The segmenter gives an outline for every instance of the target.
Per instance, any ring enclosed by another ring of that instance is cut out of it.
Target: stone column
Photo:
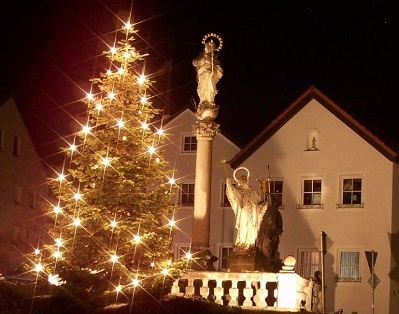
[[[196,174],[195,179],[194,204],[194,209],[192,231],[192,250],[194,257],[199,259],[191,265],[194,270],[210,270],[211,265],[207,263],[212,255],[209,250],[210,228],[211,193],[212,165],[212,148],[214,136],[219,132],[219,125],[212,121],[197,121],[194,127],[194,132],[197,136]]]

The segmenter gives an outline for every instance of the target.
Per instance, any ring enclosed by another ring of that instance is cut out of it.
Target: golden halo
[[[238,170],[246,170],[247,172],[247,179],[249,179],[250,174],[249,170],[245,167],[240,167],[236,169],[233,173],[233,179],[234,177],[235,181],[239,182],[238,181],[236,177],[236,174]]]
[[[222,49],[223,43],[223,42],[222,38],[218,35],[214,33],[209,33],[205,35],[202,40],[202,44],[204,44],[205,45],[209,38],[214,39],[216,39],[217,42],[215,44],[216,46],[215,51],[220,51]]]

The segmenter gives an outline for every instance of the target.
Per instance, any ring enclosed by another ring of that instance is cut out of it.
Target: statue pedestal
[[[256,251],[251,249],[235,249],[232,254],[230,254],[227,258],[228,263],[229,261],[229,271],[232,272],[255,271],[256,269]]]

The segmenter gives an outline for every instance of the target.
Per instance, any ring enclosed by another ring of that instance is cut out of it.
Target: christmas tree
[[[151,104],[148,92],[153,83],[144,77],[141,63],[147,55],[141,53],[132,46],[137,31],[128,22],[119,34],[122,38],[116,40],[117,44],[104,54],[109,62],[109,67],[96,78],[92,79],[92,90],[83,101],[87,106],[87,120],[68,147],[64,148],[66,159],[63,172],[49,181],[56,201],[46,203],[51,221],[49,227],[50,243],[36,250],[29,260],[39,276],[44,276],[54,284],[96,295],[110,293],[127,295],[140,289],[150,294],[166,293],[179,269],[172,259],[171,245],[173,238],[173,214],[176,209],[172,201],[176,185],[173,179],[173,171],[162,157],[161,147],[165,142],[165,133],[161,130],[162,111]]]

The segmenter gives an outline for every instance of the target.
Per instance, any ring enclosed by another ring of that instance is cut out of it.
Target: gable
[[[233,168],[237,168],[240,165],[274,134],[314,99],[344,123],[353,131],[363,138],[368,143],[389,160],[396,163],[399,161],[397,153],[382,141],[373,133],[362,125],[355,119],[315,87],[313,85],[287,108],[257,135],[232,159],[228,162]]]

